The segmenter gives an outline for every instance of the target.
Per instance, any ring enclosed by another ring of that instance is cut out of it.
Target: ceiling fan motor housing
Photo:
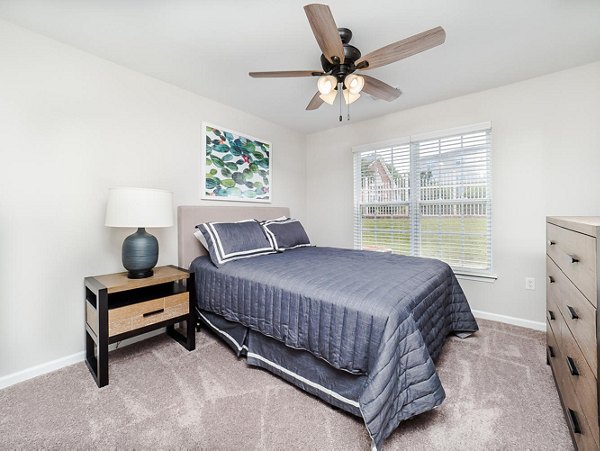
[[[361,57],[361,53],[355,46],[348,44],[352,37],[352,31],[346,28],[338,28],[338,31],[343,44],[344,52],[344,64],[335,63],[331,63],[322,53],[321,58],[321,64],[325,73],[328,73],[336,77],[339,83],[343,82],[346,76],[356,71],[356,67],[355,62]]]

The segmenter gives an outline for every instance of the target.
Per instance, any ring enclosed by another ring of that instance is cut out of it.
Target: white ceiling
[[[316,90],[316,78],[250,79],[248,71],[320,69],[320,53],[302,8],[310,0],[0,0],[0,17],[17,24],[135,70],[294,129],[306,133],[338,126],[338,106],[323,105],[318,111],[303,110]],[[353,122],[424,104],[494,87],[594,61],[600,60],[600,0],[327,0],[339,27],[349,27],[354,33],[352,43],[365,54],[384,45],[439,25],[446,29],[446,44],[396,63],[367,72],[404,91],[395,102],[376,101],[364,94],[351,108]]]

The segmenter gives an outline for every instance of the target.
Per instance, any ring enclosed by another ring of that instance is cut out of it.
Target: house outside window
[[[355,248],[380,251],[389,251],[400,254],[436,258],[445,261],[459,274],[490,275],[492,270],[491,213],[491,124],[487,123],[462,128],[399,139],[384,143],[355,147],[355,207],[354,234]]]

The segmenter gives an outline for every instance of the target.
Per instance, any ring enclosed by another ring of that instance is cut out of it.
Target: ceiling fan
[[[322,4],[308,4],[304,9],[316,40],[322,52],[321,59],[322,70],[307,70],[256,72],[249,72],[250,77],[257,78],[301,77],[319,77],[317,85],[318,90],[307,105],[306,110],[315,110],[324,103],[333,104],[339,91],[341,91],[346,104],[351,104],[360,97],[360,93],[364,92],[376,98],[392,102],[401,95],[401,91],[373,77],[366,75],[356,75],[355,72],[373,69],[401,60],[444,43],[445,39],[445,30],[439,26],[388,45],[363,56],[357,48],[349,44],[352,37],[351,29],[337,27],[329,6]],[[342,117],[340,112],[340,122]]]

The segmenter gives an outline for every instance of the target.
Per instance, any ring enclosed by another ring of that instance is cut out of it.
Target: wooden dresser
[[[600,262],[600,217],[548,217],[546,225],[547,277],[547,358],[552,370],[573,439],[580,450],[596,450],[600,448],[598,405],[598,331],[597,306]]]

